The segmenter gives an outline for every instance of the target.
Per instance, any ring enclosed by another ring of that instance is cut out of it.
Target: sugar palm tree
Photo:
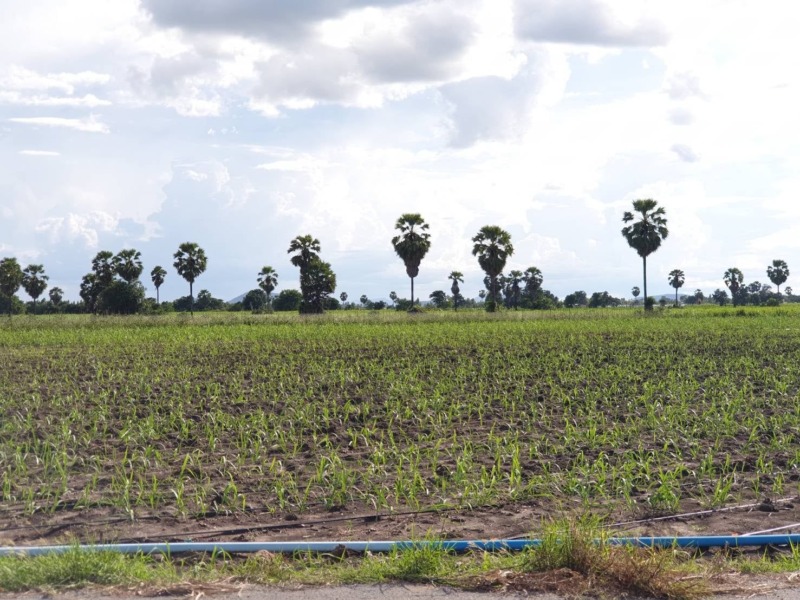
[[[458,303],[460,299],[460,290],[459,283],[464,283],[463,273],[456,271],[452,271],[448,277],[452,282],[451,288],[451,292],[453,296],[453,300],[454,310],[457,311]]]
[[[410,278],[411,284],[411,303],[412,309],[415,303],[414,292],[414,278],[418,276],[420,263],[431,247],[430,235],[427,231],[429,226],[418,213],[407,213],[398,218],[394,228],[399,230],[400,234],[392,238],[391,242],[397,255],[402,259],[405,265],[407,274]]]
[[[33,314],[36,315],[36,302],[38,298],[47,288],[47,282],[49,278],[44,272],[44,267],[40,264],[33,264],[26,267],[23,271],[22,286],[33,301]]]
[[[190,311],[192,315],[194,302],[193,295],[193,282],[207,269],[207,258],[203,249],[195,243],[185,242],[179,246],[178,250],[174,255],[175,260],[173,264],[179,275],[185,279],[190,285]]]
[[[486,307],[489,312],[495,311],[497,306],[497,279],[505,266],[507,258],[512,255],[514,250],[511,241],[511,237],[509,233],[498,226],[487,226],[482,227],[476,236],[472,238],[473,246],[472,254],[478,257],[479,264],[490,279],[490,288],[491,297]]]
[[[262,268],[258,275],[257,281],[260,288],[266,293],[267,301],[267,306],[271,306],[271,295],[278,283],[278,275],[274,268],[267,265]]]
[[[143,269],[141,259],[141,253],[134,249],[125,249],[117,253],[112,260],[116,273],[126,282],[130,284],[139,278]]]
[[[685,275],[683,271],[679,269],[673,269],[669,274],[669,278],[668,280],[671,286],[675,288],[675,306],[678,307],[678,289],[684,285],[685,279]]]
[[[768,266],[767,273],[769,278],[777,287],[778,296],[780,296],[780,287],[787,279],[790,273],[786,261],[778,259],[772,261],[772,266]]]
[[[160,298],[159,294],[160,286],[164,283],[167,272],[162,266],[157,266],[152,269],[150,276],[153,283],[156,289],[157,295],[157,304],[160,304]]]
[[[734,267],[726,270],[723,276],[724,283],[727,286],[731,293],[733,305],[736,306],[739,298],[738,293],[743,283],[743,275],[742,271]]]
[[[657,201],[650,199],[633,200],[633,209],[639,215],[626,211],[623,216],[623,223],[629,223],[633,220],[637,221],[624,227],[621,232],[630,246],[637,251],[643,262],[643,284],[645,304],[645,310],[653,308],[648,304],[647,283],[647,257],[658,249],[663,241],[668,235],[667,222],[664,207],[658,207]]]

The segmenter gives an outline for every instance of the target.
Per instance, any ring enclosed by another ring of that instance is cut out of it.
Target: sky
[[[641,286],[641,260],[621,235],[622,215],[636,198],[654,198],[666,211],[670,235],[648,261],[648,291],[669,294],[668,272],[678,267],[686,273],[685,291],[721,289],[724,270],[738,266],[747,281],[768,282],[766,267],[781,258],[800,274],[800,54],[795,46],[798,10],[790,3],[720,0],[119,0],[0,0],[0,257],[15,256],[23,266],[39,262],[68,299],[78,300],[79,283],[98,250],[140,249],[148,295],[155,295],[148,273],[158,264],[168,271],[160,298],[186,296],[189,287],[172,268],[173,255],[183,241],[197,242],[208,255],[208,269],[194,285],[226,301],[255,287],[257,274],[265,264],[277,269],[280,289],[300,287],[287,251],[292,238],[309,233],[321,241],[321,254],[337,274],[337,293],[386,299],[391,291],[408,298],[409,279],[390,242],[399,215],[419,212],[430,226],[431,245],[414,286],[423,299],[436,289],[449,290],[449,272],[464,272],[463,295],[476,297],[483,278],[470,241],[483,225],[498,225],[511,233],[514,251],[506,270],[539,267],[546,287],[560,297],[578,289],[629,297],[632,286]]]

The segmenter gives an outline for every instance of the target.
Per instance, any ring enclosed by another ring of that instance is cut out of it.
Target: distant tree
[[[160,305],[160,300],[159,291],[161,286],[164,282],[167,274],[166,270],[160,266],[157,266],[152,269],[150,275],[153,283],[156,289],[157,295],[156,302]]]
[[[791,286],[787,286],[785,289],[785,292],[788,300],[792,302],[793,290]]]
[[[564,297],[564,307],[570,308],[580,306],[588,306],[588,299],[586,291],[576,291]]]
[[[292,289],[283,289],[272,302],[273,309],[277,311],[298,311],[302,302],[302,295],[298,290]]]
[[[13,298],[23,281],[23,273],[19,264],[16,258],[7,257],[0,260],[0,293],[4,296],[3,300],[6,305],[9,318],[11,318],[13,305]]]
[[[288,253],[294,253],[290,260],[293,265],[299,268],[300,272],[300,289],[303,299],[299,310],[302,313],[315,313],[317,307],[321,313],[324,307],[324,302],[315,307],[312,297],[313,293],[312,288],[312,264],[321,262],[319,255],[321,248],[319,240],[309,235],[303,236],[298,236],[291,241],[289,246]],[[320,274],[318,270],[316,274]]]
[[[22,286],[33,301],[33,314],[36,315],[36,301],[47,288],[47,282],[49,278],[44,272],[43,266],[39,264],[33,264],[27,266],[23,271]]]
[[[436,290],[430,294],[429,297],[432,303],[437,308],[442,309],[446,308],[448,304],[447,297],[446,293],[441,290]]]
[[[478,295],[481,300],[484,300],[487,294],[487,290],[483,289],[481,289],[480,291],[479,289]]]
[[[418,213],[405,213],[395,222],[395,229],[399,230],[400,234],[392,238],[391,242],[397,255],[402,259],[411,282],[411,300],[412,308],[415,302],[414,291],[414,279],[418,276],[420,263],[431,247],[430,234],[426,232],[430,227]]]
[[[336,277],[329,264],[316,257],[308,266],[301,286],[306,290],[303,296],[303,302],[300,308],[301,312],[313,314],[322,314],[330,296],[335,291],[336,285]]]
[[[179,246],[178,250],[173,257],[175,260],[173,265],[178,274],[188,282],[190,286],[190,313],[193,314],[194,307],[193,284],[198,277],[207,269],[207,258],[204,250],[195,243],[189,242],[185,242]]]
[[[699,289],[696,289],[693,295],[696,304],[702,304],[705,299],[705,297],[701,289],[697,288]]]
[[[678,307],[678,289],[684,285],[685,279],[685,275],[683,270],[677,269],[673,269],[669,274],[669,278],[668,280],[671,286],[675,288],[675,306]]]
[[[141,260],[141,253],[134,249],[127,249],[119,251],[113,258],[112,261],[116,274],[127,283],[131,284],[139,278],[142,272],[143,268]]]
[[[637,286],[633,286],[632,290],[631,291],[632,295],[634,298],[634,303],[635,305],[637,299],[641,292],[640,288]]]
[[[543,281],[543,275],[540,269],[534,266],[532,266],[525,270],[523,278],[524,284],[524,295],[530,308],[536,307],[537,302],[537,297],[540,293],[541,288]]]
[[[497,280],[505,266],[507,258],[513,255],[514,250],[511,241],[511,237],[509,233],[498,226],[487,226],[482,227],[476,236],[472,238],[473,246],[472,254],[478,257],[479,264],[490,280],[490,299],[487,303],[486,310],[493,313],[497,308],[498,291]]]
[[[391,291],[389,295],[389,297],[392,302],[393,306],[396,304],[398,297],[397,293],[395,291]]]
[[[267,265],[262,268],[258,275],[257,282],[260,288],[266,294],[266,304],[268,307],[271,303],[271,295],[278,283],[278,274],[272,267]]]
[[[248,291],[241,303],[246,310],[254,311],[258,311],[268,305],[267,294],[261,287]]]
[[[63,290],[59,287],[52,287],[49,292],[49,298],[51,303],[57,308],[61,303],[63,298]]]
[[[114,278],[116,271],[113,261],[114,256],[112,252],[108,251],[99,251],[92,260],[92,272],[95,274],[96,284],[101,291],[111,284]]]
[[[452,281],[451,290],[453,301],[454,310],[458,311],[457,310],[458,306],[461,301],[460,289],[459,284],[464,282],[463,274],[458,271],[452,271],[448,277]]]
[[[724,306],[728,301],[728,293],[725,291],[720,289],[716,289],[712,294],[711,298],[720,306]]]
[[[102,290],[97,277],[96,273],[92,272],[83,276],[81,281],[79,294],[85,305],[87,311],[91,313],[97,313],[97,300],[99,295]]]
[[[340,295],[340,300],[343,304],[344,303],[347,301],[348,295],[346,292],[342,292]]]
[[[513,307],[516,311],[520,304],[522,293],[521,284],[524,276],[522,272],[518,270],[511,270],[506,278],[506,284],[508,292],[507,295],[509,307]]]
[[[730,291],[734,306],[738,306],[740,297],[739,293],[743,283],[743,273],[737,268],[733,267],[726,270],[723,276],[723,279],[726,286]]]
[[[223,300],[219,298],[215,298],[208,290],[203,289],[198,293],[195,305],[197,309],[202,311],[217,310],[222,310],[226,308],[227,303]]]
[[[369,303],[370,303],[368,298],[366,294],[362,294],[364,295],[361,295],[360,300],[361,304],[364,305],[365,308],[368,307]]]
[[[593,308],[602,308],[618,306],[623,302],[619,299],[612,296],[606,291],[602,292],[594,292],[588,302],[588,307]]]
[[[139,280],[132,283],[122,280],[114,280],[107,286],[100,291],[95,300],[97,310],[102,313],[127,315],[134,314],[140,311],[145,299],[144,288]]]
[[[633,200],[633,210],[638,213],[638,219],[635,223],[625,226],[621,231],[630,247],[636,250],[643,262],[643,281],[644,297],[647,298],[647,276],[646,263],[647,257],[659,248],[663,240],[668,237],[667,221],[665,217],[665,211],[663,207],[657,207],[657,201],[650,199]],[[629,223],[637,218],[633,213],[626,211],[623,216],[623,223]],[[645,302],[645,309],[648,309],[647,302]]]
[[[768,266],[767,273],[771,282],[777,286],[777,292],[780,297],[780,287],[787,279],[790,273],[786,261],[778,259],[772,261],[772,266]]]

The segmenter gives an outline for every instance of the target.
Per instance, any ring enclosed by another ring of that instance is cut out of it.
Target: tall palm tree
[[[458,303],[460,299],[460,290],[459,283],[464,283],[464,278],[462,273],[458,271],[452,271],[448,277],[452,282],[451,288],[451,292],[453,296],[453,300],[454,310],[457,311]]]
[[[160,304],[160,299],[159,292],[160,286],[164,283],[167,272],[162,266],[157,266],[152,269],[150,275],[153,283],[156,289],[157,295],[157,304]]]
[[[23,271],[22,285],[26,292],[33,299],[33,314],[36,315],[36,302],[38,298],[47,288],[47,282],[49,278],[44,272],[44,267],[40,264],[33,264],[26,267]]]
[[[141,259],[141,253],[134,249],[127,249],[119,251],[112,261],[117,274],[125,281],[130,284],[139,278],[143,269]]]
[[[266,293],[267,299],[267,306],[271,306],[271,295],[278,283],[278,274],[272,267],[267,265],[262,268],[258,275],[257,281],[260,288]]]
[[[7,302],[9,320],[11,318],[13,305],[13,297],[19,289],[23,279],[23,272],[16,258],[11,257],[7,257],[0,260],[0,294],[4,295]]]
[[[724,283],[727,286],[731,293],[733,305],[736,306],[739,298],[738,293],[742,286],[743,282],[743,272],[737,268],[733,267],[726,270],[723,276]]]
[[[510,294],[509,294],[511,302],[515,310],[517,310],[520,302],[521,291],[520,284],[524,277],[523,273],[518,270],[511,270],[507,277],[507,283]]]
[[[675,288],[675,306],[678,307],[678,289],[684,285],[685,279],[685,275],[683,271],[679,269],[673,269],[669,274],[669,278],[668,280],[671,286]]]
[[[175,260],[173,264],[179,275],[185,279],[190,285],[190,311],[192,315],[194,302],[193,295],[193,282],[207,269],[207,258],[203,249],[195,243],[185,242],[179,246],[179,250],[174,255]]]
[[[472,254],[478,257],[479,264],[490,279],[491,297],[486,307],[488,312],[495,312],[497,305],[497,279],[505,266],[507,258],[512,255],[514,250],[511,241],[511,237],[509,233],[498,226],[487,226],[482,227],[477,235],[472,238],[473,246]]]
[[[414,307],[415,300],[414,295],[414,279],[419,273],[419,265],[431,247],[430,235],[427,231],[429,227],[420,214],[413,213],[407,213],[398,218],[394,228],[399,230],[400,234],[392,238],[391,242],[397,255],[403,260],[408,275],[411,281],[411,306]]]
[[[638,219],[635,223],[626,226],[620,231],[630,246],[635,249],[643,261],[643,273],[645,310],[652,310],[652,306],[648,304],[646,260],[648,256],[659,248],[663,240],[668,236],[667,222],[664,207],[657,207],[657,201],[650,199],[633,200],[633,209],[638,214]],[[629,223],[637,218],[633,213],[626,211],[623,216],[623,223]]]
[[[289,262],[300,269],[300,287],[302,298],[300,310],[302,314],[316,312],[319,307],[314,304],[314,289],[316,285],[315,281],[325,274],[321,270],[316,268],[317,263],[323,264],[319,256],[321,248],[319,240],[309,235],[295,237],[290,243],[287,253],[294,253]],[[321,285],[320,289],[327,286]]]
[[[790,273],[786,261],[778,259],[772,261],[772,266],[768,266],[767,273],[769,278],[777,287],[778,296],[780,296],[780,287],[787,279]]]

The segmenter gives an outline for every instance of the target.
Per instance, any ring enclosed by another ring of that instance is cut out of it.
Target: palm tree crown
[[[411,281],[411,298],[412,308],[414,304],[414,278],[418,276],[420,263],[431,247],[430,235],[427,231],[429,226],[418,213],[407,213],[400,216],[395,225],[395,229],[399,230],[400,234],[392,238],[391,242],[397,255],[402,259],[405,265],[407,274]]]
[[[479,264],[490,279],[492,302],[487,308],[492,311],[496,308],[497,296],[497,278],[505,266],[507,258],[512,255],[514,251],[509,233],[498,226],[487,226],[482,227],[476,236],[472,238],[473,244],[472,254],[478,257]]]
[[[673,269],[669,274],[669,278],[668,280],[671,286],[675,288],[676,292],[675,301],[675,306],[679,305],[678,304],[678,289],[684,285],[685,279],[685,275],[683,271],[679,269]]]
[[[772,261],[772,266],[768,266],[767,272],[769,279],[777,286],[778,294],[780,296],[780,286],[787,280],[790,273],[786,261],[778,259]]]
[[[193,315],[193,284],[197,277],[205,271],[207,266],[207,259],[204,251],[197,243],[185,242],[179,246],[178,250],[174,255],[175,260],[173,265],[179,275],[185,279],[190,285],[190,310]]]
[[[278,283],[278,273],[270,266],[264,266],[259,273],[257,280],[259,287],[266,293],[268,304],[270,301],[271,295]]]
[[[160,286],[164,283],[167,273],[165,269],[159,265],[156,265],[152,270],[150,274],[153,284],[156,289],[157,295],[157,303],[161,304],[160,303],[160,298],[159,294]]]
[[[733,267],[728,269],[727,269],[723,275],[723,279],[726,286],[730,290],[734,306],[736,306],[738,302],[738,293],[743,283],[743,272],[737,268]]]
[[[301,272],[310,265],[315,258],[319,258],[319,253],[321,249],[320,241],[310,235],[298,236],[291,241],[287,253],[297,253],[289,260],[293,265],[301,269]]]
[[[664,207],[658,207],[657,201],[650,199],[639,199],[633,201],[633,209],[638,215],[638,219],[633,223],[622,228],[621,232],[630,246],[635,249],[643,261],[643,273],[645,306],[647,310],[648,304],[646,262],[647,257],[658,249],[663,241],[668,235],[667,222]],[[637,218],[632,212],[626,211],[623,216],[623,223],[629,223]]]

